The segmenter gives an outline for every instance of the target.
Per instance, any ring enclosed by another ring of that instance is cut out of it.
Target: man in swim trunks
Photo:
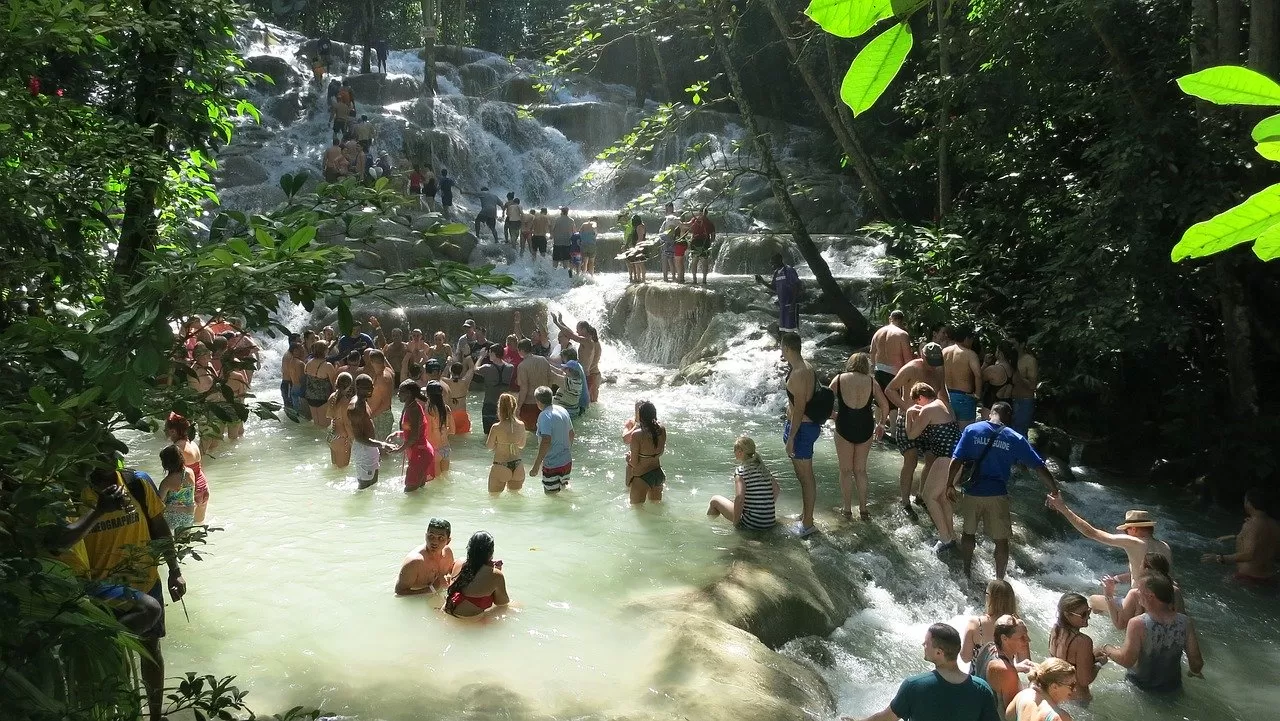
[[[395,430],[395,418],[391,408],[392,398],[396,391],[397,386],[394,375],[383,352],[379,350],[372,350],[367,353],[365,371],[374,381],[374,390],[370,400],[370,410],[375,428],[376,437],[383,440]]]
[[[551,220],[547,213],[547,208],[543,207],[538,212],[531,208],[530,215],[530,225],[531,231],[530,244],[531,258],[535,258],[539,255],[545,256],[547,252],[547,240],[551,226]]]
[[[937,343],[928,343],[923,349],[924,357],[908,360],[884,389],[886,398],[898,407],[899,413],[893,431],[895,444],[903,457],[903,465],[900,474],[900,490],[902,498],[902,507],[907,515],[914,520],[916,516],[911,506],[911,495],[915,481],[915,473],[921,455],[925,456],[925,466],[922,478],[928,474],[934,457],[908,437],[905,424],[905,412],[913,403],[907,396],[911,388],[918,382],[926,383],[937,392],[939,399],[950,408],[945,383],[942,348]],[[916,503],[923,506],[924,499],[917,494]]]
[[[1115,580],[1132,582],[1144,574],[1143,563],[1146,553],[1156,553],[1169,559],[1172,568],[1172,551],[1167,543],[1154,537],[1155,521],[1146,510],[1130,510],[1125,512],[1125,522],[1117,527],[1118,534],[1108,533],[1096,528],[1073,512],[1060,496],[1048,496],[1045,505],[1061,514],[1084,536],[1100,543],[1125,550],[1129,566],[1127,578],[1123,575]],[[1090,597],[1090,607],[1101,613],[1108,613],[1107,600],[1101,594]]]
[[[451,524],[446,519],[432,518],[428,524],[425,541],[406,556],[402,563],[394,592],[399,596],[433,593],[447,585],[447,581],[454,565],[454,556],[449,544],[451,537]]]
[[[982,377],[981,364],[976,352],[972,350],[974,338],[972,330],[962,327],[956,330],[954,343],[943,349],[944,372],[951,408],[955,415],[956,420],[962,427],[976,420],[978,401],[982,393]]]
[[[393,446],[381,439],[377,438],[371,408],[371,397],[375,390],[375,382],[368,374],[360,374],[355,380],[356,393],[350,402],[347,411],[352,444],[352,460],[356,473],[359,489],[365,489],[378,482],[381,453],[385,451],[390,452],[394,450]]]
[[[711,250],[716,238],[716,228],[707,215],[707,207],[703,206],[698,214],[689,220],[687,224],[691,237],[689,248],[690,262],[693,278],[692,283],[697,284],[697,272],[700,265],[703,271],[703,285],[707,285],[707,276],[711,263]]]
[[[1038,362],[1025,343],[1014,341],[1014,346],[1018,355],[1015,373],[1012,378],[1013,385],[1011,403],[1014,412],[1012,428],[1025,435],[1033,422],[1038,384]]]
[[[909,332],[905,329],[906,321],[902,310],[894,310],[889,315],[889,323],[876,331],[871,340],[869,352],[876,379],[882,390],[886,389],[899,370],[914,358]],[[897,405],[890,410],[889,424],[885,430],[891,430],[897,419]]]
[[[1202,561],[1207,563],[1236,564],[1235,579],[1243,584],[1264,587],[1276,586],[1278,578],[1276,571],[1276,559],[1280,549],[1280,524],[1269,514],[1264,489],[1255,486],[1245,493],[1243,506],[1246,518],[1238,536],[1222,536],[1219,541],[1236,540],[1236,552],[1229,554],[1203,554]]]
[[[534,390],[541,386],[545,386],[549,389],[552,384],[563,382],[564,373],[552,366],[546,357],[534,354],[532,341],[526,338],[519,341],[517,347],[521,360],[516,370],[518,413],[527,430],[532,431],[537,424],[542,409],[538,405],[534,396]],[[547,405],[551,404],[550,396]]]
[[[571,444],[575,436],[572,420],[564,408],[554,405],[552,390],[547,386],[538,386],[532,394],[536,401],[539,413],[534,425],[540,440],[538,452],[529,473],[536,477],[541,472],[544,492],[553,493],[569,487],[572,465]]]
[[[784,439],[787,455],[791,459],[802,492],[802,510],[800,522],[793,528],[794,532],[803,537],[815,531],[813,514],[816,501],[816,485],[812,462],[814,445],[821,432],[821,427],[831,412],[829,406],[821,418],[810,417],[810,402],[814,397],[818,384],[816,373],[801,355],[801,341],[798,334],[784,330],[780,342],[783,358],[790,368],[785,387],[788,399],[787,408],[787,418],[784,428]]]
[[[310,420],[310,408],[305,402],[304,370],[306,353],[301,341],[291,345],[288,351],[282,359],[282,378],[288,385],[288,400],[287,407],[293,409],[295,415]]]

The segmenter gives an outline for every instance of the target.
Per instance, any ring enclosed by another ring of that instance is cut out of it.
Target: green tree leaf
[[[1171,252],[1172,261],[1176,262],[1189,258],[1201,258],[1223,251],[1241,243],[1256,239],[1280,222],[1280,183],[1269,187],[1252,196],[1242,203],[1208,220],[1196,224],[1187,230]]]
[[[1269,160],[1280,162],[1280,138],[1273,140],[1268,140],[1264,142],[1259,142],[1255,149],[1263,157]]]
[[[1280,139],[1280,114],[1276,114],[1262,120],[1255,126],[1251,134],[1252,138],[1255,142],[1260,143],[1273,139]]]
[[[1269,261],[1280,258],[1280,223],[1277,223],[1260,235],[1254,245],[1253,249],[1258,258],[1264,261]]]
[[[1280,106],[1280,84],[1260,73],[1240,66],[1217,66],[1181,77],[1176,81],[1184,93],[1217,104]]]
[[[860,36],[880,21],[892,17],[905,19],[922,7],[928,4],[929,0],[811,0],[804,13],[826,31],[836,36],[848,38]]]
[[[854,59],[841,84],[841,98],[857,115],[870,109],[900,70],[913,44],[913,38],[908,24],[904,22],[894,25],[872,40]]]

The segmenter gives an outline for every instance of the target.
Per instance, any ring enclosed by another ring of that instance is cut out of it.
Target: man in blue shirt
[[[1014,414],[1011,405],[1002,401],[994,404],[987,421],[973,423],[966,427],[951,459],[948,478],[951,492],[961,491],[964,495],[958,505],[963,517],[961,548],[965,575],[970,575],[977,525],[981,522],[987,535],[995,541],[994,561],[997,580],[1004,578],[1009,556],[1009,539],[1012,530],[1008,491],[1008,482],[1015,462],[1033,469],[1054,495],[1060,492],[1056,482],[1037,453],[1024,436],[1008,426]],[[976,463],[978,467],[969,474],[964,473],[967,464]]]
[[[359,350],[362,354],[364,349],[374,347],[374,341],[372,337],[363,331],[363,325],[358,321],[353,323],[351,334],[340,337],[338,343],[338,353],[339,357],[345,357],[351,350]]]
[[[961,644],[960,634],[953,627],[941,623],[930,626],[924,641],[924,658],[935,665],[934,670],[904,680],[888,707],[863,721],[894,721],[898,719],[909,721],[1000,721],[1001,715],[997,713],[993,692],[985,681],[965,673],[958,668],[957,659]],[[853,721],[851,717],[844,717],[842,721]]]
[[[569,486],[572,463],[570,446],[575,434],[569,413],[562,407],[553,404],[553,391],[547,386],[538,386],[533,393],[540,411],[536,424],[536,432],[540,439],[539,449],[529,474],[536,477],[541,470],[543,488],[546,493],[557,492]]]
[[[775,253],[770,260],[774,270],[771,280],[766,280],[760,275],[756,274],[755,279],[776,294],[779,308],[779,330],[798,332],[799,326],[799,313],[798,308],[800,289],[800,281],[797,271],[793,266],[787,264],[781,253]]]

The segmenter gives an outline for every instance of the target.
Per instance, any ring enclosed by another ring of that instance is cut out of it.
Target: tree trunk
[[[1219,255],[1214,261],[1219,290],[1219,303],[1223,324],[1223,347],[1225,356],[1232,417],[1238,421],[1257,415],[1257,389],[1253,366],[1250,312],[1243,285],[1239,277],[1240,270],[1236,261],[1229,257],[1232,253]]]
[[[747,99],[739,72],[733,61],[722,25],[717,21],[712,24],[711,32],[715,48],[725,70],[739,113],[759,155],[774,197],[779,203],[800,253],[810,268],[821,291],[831,302],[834,312],[846,326],[851,343],[856,346],[869,343],[872,332],[870,324],[854,304],[850,302],[831,273],[829,267],[812,240],[802,219],[791,198],[784,176],[774,157],[770,138],[763,133]]]
[[[1251,0],[1250,9],[1248,63],[1249,67],[1274,79],[1280,75],[1280,21],[1280,12],[1277,7],[1277,0]]]
[[[1218,58],[1217,62],[1223,64],[1239,64],[1242,59],[1243,28],[1242,24],[1243,14],[1241,0],[1217,0],[1217,21],[1218,37],[1217,42]]]
[[[643,60],[644,50],[640,37],[637,35],[633,37],[634,43],[636,71],[635,92],[634,100],[636,107],[643,108],[647,94],[649,83],[649,78],[648,65]]]
[[[1199,70],[1215,62],[1218,55],[1217,45],[1218,41],[1217,16],[1217,10],[1215,0],[1193,0],[1192,4],[1191,59],[1193,69]]]
[[[424,93],[430,96],[438,92],[438,83],[436,74],[435,47],[438,32],[436,6],[436,0],[421,0],[423,21],[424,48],[423,52],[424,68]]]
[[[949,213],[952,195],[949,145],[950,93],[951,67],[949,45],[948,10],[950,4],[949,0],[936,0],[935,7],[937,22],[939,69],[939,90],[940,100],[937,126],[938,138],[937,220],[940,225]]]
[[[165,170],[142,163],[130,167],[120,239],[114,263],[114,274],[127,284],[134,279],[144,251],[154,251],[158,237],[157,197],[165,179]],[[177,54],[162,42],[147,45],[139,54],[137,67],[139,76],[134,95],[134,114],[137,125],[150,133],[150,147],[161,155],[169,153],[169,128],[162,122],[164,110],[172,104],[177,66]],[[169,11],[164,0],[152,0],[145,5],[148,14],[163,18]]]
[[[799,72],[820,111],[883,219],[891,222],[899,219],[901,214],[877,178],[872,164],[853,131],[852,125],[846,126],[839,117],[842,111],[838,107],[838,91],[834,97],[823,91],[810,64],[802,62],[797,44],[788,31],[788,26],[776,0],[765,0],[765,4],[784,42],[793,65]],[[830,41],[830,34],[823,32],[822,36],[826,42],[829,56],[834,54]]]
[[[668,76],[664,60],[663,60],[657,40],[652,36],[650,36],[650,47],[654,57],[660,85],[655,98],[660,101],[664,101],[670,99],[672,95]]]
[[[1152,110],[1148,101],[1138,90],[1144,80],[1134,66],[1128,55],[1120,45],[1096,6],[1095,0],[1088,0],[1084,5],[1084,10],[1094,34],[1107,52],[1122,84],[1132,103],[1137,114],[1146,128],[1154,125],[1157,113]]]
[[[373,0],[364,0],[361,4],[363,19],[362,25],[363,33],[363,48],[361,60],[361,73],[367,74],[371,72],[371,48],[373,41],[373,32],[375,12],[373,2]]]

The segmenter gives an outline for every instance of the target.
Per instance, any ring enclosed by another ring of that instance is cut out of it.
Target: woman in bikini
[[[159,484],[158,493],[165,506],[163,513],[166,521],[174,533],[194,525],[195,503],[195,477],[193,471],[185,466],[182,455],[175,445],[165,446],[160,453],[161,464],[166,474]]]
[[[485,531],[478,531],[469,539],[466,558],[455,565],[452,575],[453,580],[446,591],[443,611],[456,617],[477,617],[493,606],[506,606],[510,602],[502,570],[502,561],[493,561],[494,545],[493,537]]]
[[[325,414],[332,422],[328,438],[332,462],[336,468],[346,468],[350,463],[352,447],[351,434],[347,409],[354,392],[353,376],[345,370],[336,376],[335,389],[328,399],[324,408]]]
[[[328,402],[332,392],[337,374],[335,366],[326,359],[327,344],[317,340],[310,347],[311,358],[304,364],[304,397],[307,404],[312,410],[310,414],[315,425],[321,428],[329,428],[331,418],[319,409]]]
[[[883,438],[883,425],[891,407],[879,385],[870,374],[871,370],[870,356],[865,353],[854,353],[848,359],[845,372],[837,374],[829,385],[837,401],[833,409],[832,417],[836,423],[835,442],[839,465],[842,496],[841,516],[852,520],[852,496],[856,485],[861,520],[865,521],[871,519],[867,507],[867,489],[868,485],[867,462],[873,438]],[[873,400],[879,412],[872,410]]]
[[[1049,641],[1050,656],[1064,660],[1074,666],[1076,684],[1073,699],[1086,701],[1091,699],[1090,685],[1095,679],[1100,668],[1108,659],[1099,651],[1095,651],[1092,639],[1081,630],[1087,627],[1092,612],[1087,598],[1079,593],[1069,592],[1062,595],[1058,604],[1058,617],[1051,630]]]
[[[516,397],[509,393],[504,393],[499,397],[497,411],[499,420],[490,428],[485,445],[494,453],[488,480],[489,493],[500,493],[505,489],[513,491],[519,491],[525,481],[525,470],[522,463],[522,451],[525,446],[527,432],[522,422],[518,419],[516,411]]]
[[[666,433],[664,426],[657,421],[656,407],[648,400],[640,400],[636,402],[634,418],[626,421],[622,436],[623,441],[629,445],[627,456],[626,482],[631,504],[642,504],[647,500],[654,502],[661,501],[665,475],[660,464],[660,458],[665,449]]]
[[[1004,711],[1004,717],[1013,721],[1072,721],[1071,715],[1060,706],[1072,697],[1077,685],[1075,668],[1068,662],[1059,658],[1049,658],[1034,667],[1027,675],[1030,686],[1017,694]]]
[[[427,415],[427,437],[434,448],[439,475],[447,474],[450,464],[450,438],[454,432],[454,421],[445,399],[446,393],[444,384],[439,381],[429,381],[426,387],[424,404]]]
[[[186,418],[176,413],[170,413],[165,425],[165,435],[182,455],[184,465],[192,471],[194,478],[194,494],[195,508],[192,525],[202,525],[205,517],[210,496],[206,477],[201,466],[202,456],[199,445],[191,440],[191,424]]]
[[[1003,579],[989,581],[986,588],[986,601],[984,613],[970,618],[967,622],[961,646],[960,658],[967,662],[971,662],[976,651],[986,644],[994,641],[994,621],[1004,615],[1010,615],[1020,618],[1016,596],[1011,585]]]
[[[432,421],[427,411],[428,397],[424,395],[418,383],[412,380],[404,380],[399,387],[399,397],[403,405],[399,428],[403,439],[401,447],[406,456],[407,466],[404,481],[404,492],[410,492],[418,489],[437,476],[437,455],[434,445],[430,439],[429,427]]]

